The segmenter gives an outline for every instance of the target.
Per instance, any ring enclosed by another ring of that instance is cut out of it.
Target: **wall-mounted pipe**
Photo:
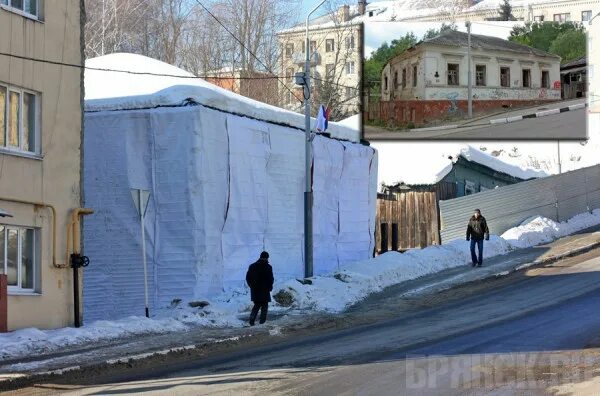
[[[53,205],[41,202],[33,201],[11,198],[0,197],[0,201],[10,202],[15,203],[28,205],[32,205],[36,207],[41,207],[46,208],[51,210],[52,214],[52,262],[54,267],[59,268],[64,268],[68,267],[68,260],[62,264],[57,263],[56,257],[57,247],[57,229],[56,210]]]
[[[67,227],[67,256],[70,261],[72,257],[73,280],[74,312],[74,323],[75,327],[80,327],[82,322],[80,306],[81,296],[80,298],[79,277],[79,270],[80,266],[87,266],[90,260],[86,257],[80,256],[81,249],[80,232],[80,216],[93,214],[94,210],[87,208],[77,208],[72,210],[71,215],[71,220]],[[72,233],[72,254],[69,256],[69,241]]]

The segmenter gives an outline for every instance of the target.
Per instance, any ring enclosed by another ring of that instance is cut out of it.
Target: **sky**
[[[407,33],[412,32],[420,39],[429,29],[434,28],[439,29],[442,24],[441,22],[368,22],[364,24],[365,34],[365,56],[367,57],[375,50],[385,42],[389,42],[394,39],[402,37]],[[472,22],[472,33],[498,37],[505,39],[509,37],[512,27],[523,22],[487,22]],[[466,28],[463,22],[457,23],[458,30],[466,32]]]

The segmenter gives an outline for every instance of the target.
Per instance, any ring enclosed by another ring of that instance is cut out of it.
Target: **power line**
[[[203,4],[198,0],[195,2],[200,5],[218,24],[222,26],[225,31],[231,35],[243,48],[245,50],[257,60],[259,64],[261,64],[268,72],[272,73],[269,67],[268,67],[251,51],[245,46],[243,42],[234,35],[215,15]],[[293,94],[296,99],[301,102],[303,102],[297,98],[293,91],[285,84],[284,80],[278,78],[278,79],[286,89],[288,91]]]
[[[247,80],[257,80],[278,79],[283,77],[281,76],[274,75],[264,76],[241,76],[237,77],[202,75],[204,76],[185,76],[174,74],[143,72],[105,68],[94,67],[81,65],[70,63],[49,60],[30,57],[2,52],[0,52],[0,55],[11,57],[19,59],[62,66],[71,67],[81,69],[99,71],[123,73],[135,75],[141,75],[187,79],[219,79],[226,80],[234,78],[234,79]]]

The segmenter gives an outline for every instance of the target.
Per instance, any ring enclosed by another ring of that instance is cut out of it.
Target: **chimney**
[[[365,15],[366,10],[367,2],[366,0],[358,0],[358,11],[360,15]]]
[[[350,9],[349,5],[344,5],[340,7],[338,12],[339,14],[340,23],[341,22],[348,22],[350,19]]]

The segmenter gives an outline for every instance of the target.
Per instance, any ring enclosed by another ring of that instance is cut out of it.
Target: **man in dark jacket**
[[[260,254],[259,260],[249,266],[246,276],[246,281],[251,290],[251,299],[254,303],[251,313],[249,322],[251,326],[254,326],[257,314],[260,308],[260,324],[265,323],[268,309],[268,304],[271,300],[270,292],[272,291],[274,280],[272,268],[268,261],[269,256],[268,252],[264,251]]]
[[[473,267],[477,266],[481,268],[483,259],[483,240],[489,240],[489,231],[486,220],[481,214],[480,210],[476,209],[473,216],[470,218],[467,229],[466,236],[467,241],[471,240],[470,247]],[[476,254],[475,248],[476,244],[478,248],[478,257]]]

